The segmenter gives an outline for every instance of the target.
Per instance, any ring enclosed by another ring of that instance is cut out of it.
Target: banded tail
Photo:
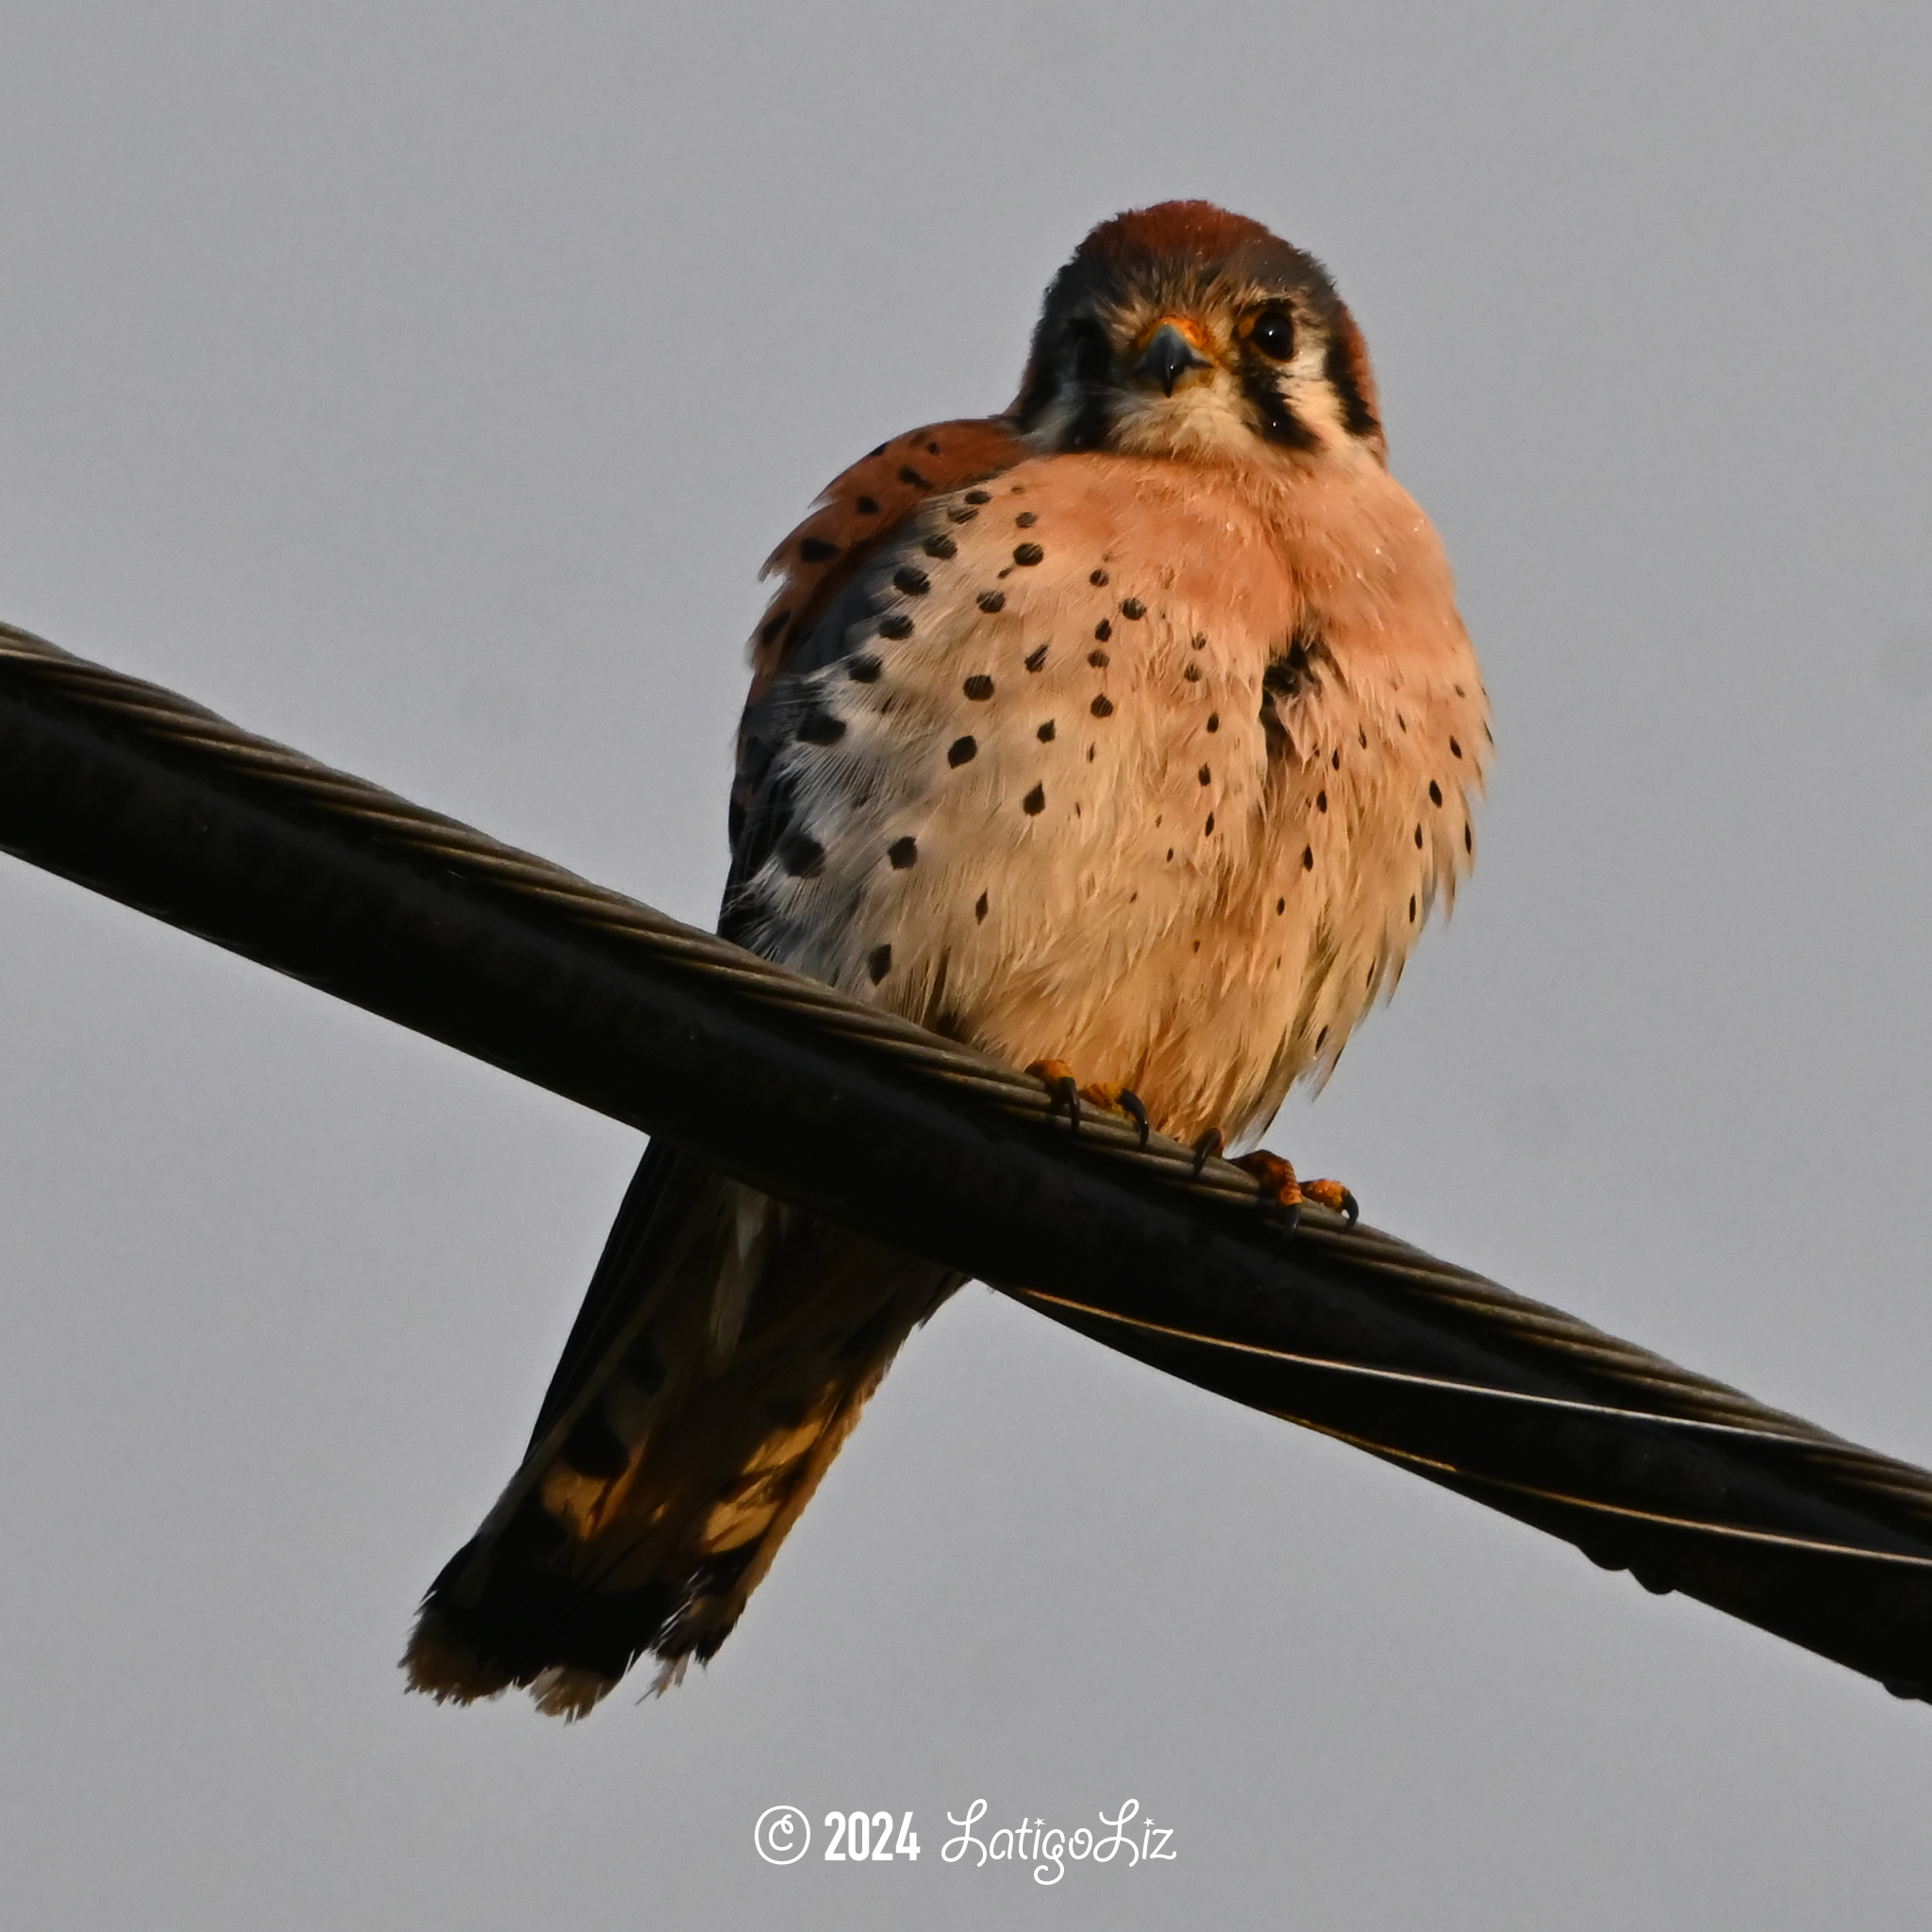
[[[706,1662],[723,1643],[910,1328],[928,1316],[963,1278],[787,1208],[654,1142],[629,1189],[544,1402],[524,1463],[475,1535],[446,1565],[427,1592],[403,1660],[412,1690],[463,1702],[526,1686],[546,1713],[580,1718],[645,1654],[658,1659],[656,1692],[679,1680],[691,1657]]]

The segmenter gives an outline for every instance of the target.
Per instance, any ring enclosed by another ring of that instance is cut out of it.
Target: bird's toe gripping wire
[[[1298,1224],[1302,1204],[1307,1200],[1344,1216],[1350,1227],[1359,1220],[1358,1203],[1350,1189],[1332,1179],[1299,1180],[1291,1162],[1281,1157],[1259,1151],[1238,1158],[1234,1163],[1258,1180],[1262,1206],[1281,1209],[1288,1232]]]
[[[1072,1132],[1078,1132],[1083,1103],[1134,1122],[1140,1146],[1146,1147],[1151,1124],[1145,1105],[1132,1089],[1114,1083],[1091,1083],[1082,1086],[1069,1064],[1055,1058],[1032,1062],[1026,1070],[1046,1087],[1053,1103],[1048,1118],[1065,1109]]]

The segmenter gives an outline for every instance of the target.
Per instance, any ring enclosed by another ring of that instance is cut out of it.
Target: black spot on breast
[[[1037,783],[1023,800],[1023,808],[1027,815],[1038,815],[1043,810],[1045,802],[1043,783]]]
[[[989,700],[994,695],[994,683],[991,676],[981,674],[977,674],[965,678],[962,687],[964,694],[970,701],[984,702]]]
[[[1204,633],[1195,633],[1191,640],[1191,648],[1196,651],[1204,650],[1207,645],[1208,641]]]
[[[1170,862],[1174,858],[1174,848],[1168,848],[1166,854],[1166,860]]]
[[[1041,742],[1051,742],[1056,735],[1056,721],[1049,720],[1039,725],[1036,736]]]
[[[1311,846],[1305,846],[1302,863],[1305,871],[1312,871],[1314,864],[1314,858]]]
[[[779,844],[776,855],[781,867],[793,877],[809,878],[818,875],[824,865],[824,848],[817,841],[802,830],[794,830],[784,838]]]
[[[978,506],[988,504],[991,499],[991,492],[981,489],[974,489],[965,492],[964,500],[967,504]]]
[[[1428,788],[1431,803],[1440,808],[1442,802],[1442,796],[1439,783],[1432,779]]]
[[[1097,568],[1090,575],[1090,582],[1095,586],[1106,586],[1109,581],[1108,573],[1104,569]]]
[[[1423,831],[1419,823],[1414,829],[1414,842],[1417,848],[1421,849],[1424,843]]]
[[[1324,1045],[1329,1029],[1324,1025],[1318,1033],[1315,1042],[1315,1049],[1318,1053]]]
[[[979,608],[989,614],[994,614],[1003,609],[1006,602],[1006,594],[997,589],[980,592],[976,601]]]
[[[1105,694],[1095,696],[1089,708],[1092,715],[1098,718],[1104,718],[1112,714],[1115,708],[1112,703]]]
[[[1016,526],[1024,528],[1033,526],[1039,521],[1038,514],[1029,510],[1020,513],[1015,519]]]
[[[918,855],[915,837],[908,835],[896,840],[888,849],[888,857],[891,866],[895,870],[908,869],[916,863]]]
[[[1090,743],[1086,753],[1086,761],[1093,763],[1095,757],[1095,747]],[[1075,809],[1077,815],[1080,808],[1076,805]]]
[[[1200,681],[1201,674],[1198,664],[1191,662],[1184,667],[1183,675],[1185,680],[1191,683]]]
[[[1042,562],[1044,556],[1043,548],[1036,542],[1024,542],[1014,548],[1013,558],[1015,563],[1024,566],[1033,566]]]
[[[923,545],[924,552],[936,559],[946,560],[957,557],[957,545],[953,539],[942,533],[936,533],[925,540]]]
[[[1210,733],[1218,732],[1220,722],[1218,713],[1210,713],[1207,723],[1207,730]]]
[[[1024,658],[1024,668],[1030,673],[1037,673],[1042,668],[1046,660],[1049,648],[1048,644],[1042,643]]]
[[[975,758],[977,748],[975,740],[970,734],[957,739],[947,750],[948,765],[957,768]]]
[[[1205,835],[1211,836],[1215,826],[1215,815],[1210,813],[1206,821]]]
[[[1466,853],[1473,853],[1473,828],[1466,824],[1464,833],[1464,843]]]
[[[861,495],[856,499],[855,508],[860,513],[866,515],[874,515],[879,513],[880,506],[871,495]]]
[[[1340,771],[1341,760],[1341,752],[1338,746],[1333,753],[1331,758],[1331,768]]]
[[[912,635],[914,627],[913,620],[904,613],[893,613],[881,620],[878,626],[878,635],[891,640],[901,641]]]
[[[976,921],[983,923],[989,913],[989,894],[983,891],[975,903],[974,911]]]
[[[1211,772],[1209,766],[1204,763],[1198,772],[1198,782],[1204,787],[1211,783]]]
[[[1408,917],[1410,924],[1415,922],[1417,911],[1417,901],[1415,895],[1411,894],[1408,906]]]
[[[813,537],[806,537],[798,543],[801,556],[807,562],[815,563],[826,561],[839,555],[841,547],[839,543]]]
[[[792,614],[788,610],[777,613],[764,624],[759,632],[759,639],[762,645],[769,646],[774,643],[791,623]]]
[[[1364,727],[1358,726],[1358,741],[1360,748],[1367,749],[1368,743]]]
[[[930,583],[926,574],[916,566],[905,565],[894,572],[892,581],[895,587],[905,594],[914,596],[924,596],[929,591]]]
[[[1093,634],[1096,641],[1103,642],[1108,641],[1111,638],[1112,630],[1110,621],[1104,619],[1097,624]]]
[[[821,746],[835,743],[846,734],[846,723],[824,708],[813,708],[798,724],[796,735],[801,741]]]
[[[899,469],[898,475],[900,481],[916,489],[928,490],[934,487],[928,479],[908,464]]]
[[[870,978],[874,985],[883,981],[891,971],[892,960],[892,950],[890,943],[883,943],[874,947],[868,956],[867,968]]]
[[[1137,621],[1145,616],[1145,605],[1139,598],[1129,597],[1122,601],[1120,608],[1122,616],[1131,621]]]
[[[979,512],[974,508],[962,506],[953,506],[947,510],[948,520],[957,525],[965,525],[974,520]]]
[[[1457,739],[1452,736],[1448,741],[1452,756],[1459,759],[1463,757],[1461,748]]]
[[[1278,915],[1285,913],[1286,901],[1285,897],[1277,898],[1277,904],[1276,910]]]
[[[1318,792],[1316,803],[1318,811],[1324,814],[1328,808],[1328,799],[1326,791],[1324,790]]]
[[[1110,662],[1109,654],[1100,648],[1089,652],[1088,662],[1095,668],[1107,668]]]
[[[881,662],[876,657],[862,654],[853,658],[847,665],[847,675],[851,680],[861,683],[871,683],[878,680],[882,672]]]
[[[1402,714],[1397,713],[1397,721],[1399,729],[1406,734],[1407,726],[1406,720]]]

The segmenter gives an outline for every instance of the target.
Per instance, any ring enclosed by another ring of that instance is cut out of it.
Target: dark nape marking
[[[780,864],[787,873],[795,877],[808,878],[817,876],[824,867],[824,847],[814,839],[803,830],[794,830],[779,843],[776,856]]]
[[[1325,789],[1319,791],[1316,802],[1318,812],[1324,813],[1328,810],[1328,797]]]
[[[913,596],[923,596],[928,593],[930,587],[929,577],[922,569],[908,564],[902,566],[894,572],[892,582],[897,589],[906,594]]]
[[[1109,654],[1104,650],[1096,648],[1088,654],[1088,663],[1096,668],[1107,668],[1110,663]]]
[[[1417,910],[1417,904],[1416,897],[1412,894],[1409,900],[1408,917],[1410,924],[1415,922]]]
[[[934,487],[930,481],[910,465],[902,466],[898,474],[899,480],[916,489],[929,490]]]
[[[878,680],[882,671],[881,661],[875,657],[863,653],[853,658],[847,666],[847,675],[851,680],[862,683],[871,683]]]
[[[1211,772],[1209,766],[1204,763],[1199,769],[1198,781],[1204,787],[1211,783]]]
[[[855,508],[860,513],[866,515],[874,515],[879,513],[880,506],[871,495],[861,495],[856,499]]]
[[[964,525],[974,520],[978,513],[976,509],[961,506],[952,506],[947,512],[949,520],[956,525]]]
[[[957,739],[949,748],[947,755],[949,765],[956,768],[971,760],[976,754],[976,741],[970,734]]]
[[[1030,527],[1039,522],[1038,513],[1029,510],[1020,513],[1015,519],[1016,526],[1024,528]]]
[[[991,501],[991,492],[981,489],[974,489],[965,492],[964,501],[972,505],[984,505]]]
[[[1096,641],[1103,642],[1109,641],[1112,633],[1112,627],[1109,620],[1104,618],[1096,625],[1093,635]]]
[[[911,636],[914,628],[913,620],[904,613],[893,613],[881,620],[878,628],[879,635],[890,640],[900,641]]]
[[[1210,733],[1218,732],[1220,722],[1218,713],[1210,713],[1206,728]]]
[[[957,557],[957,543],[948,536],[939,533],[926,538],[923,545],[924,553],[937,559],[947,560]]]
[[[759,637],[761,644],[768,646],[773,643],[791,623],[792,613],[787,609],[777,613],[761,627]]]
[[[1043,783],[1037,783],[1023,800],[1023,808],[1027,815],[1038,815],[1043,810],[1045,802]]]
[[[1418,849],[1423,848],[1424,841],[1422,826],[1418,824],[1415,828],[1414,835],[1414,842]]]
[[[839,555],[842,546],[838,543],[814,537],[806,537],[800,541],[799,548],[801,556],[807,562],[815,563],[826,561]]]
[[[1314,864],[1314,858],[1311,846],[1305,846],[1302,863],[1305,871],[1312,871]]]
[[[1184,679],[1191,683],[1200,681],[1201,674],[1198,664],[1191,662],[1185,666],[1183,674]]]
[[[1428,789],[1432,803],[1439,808],[1442,803],[1442,796],[1439,783],[1432,779]]]
[[[1049,742],[1054,740],[1056,733],[1056,721],[1049,720],[1038,726],[1037,737],[1041,742]]]
[[[912,835],[907,835],[894,841],[888,849],[888,858],[893,870],[905,870],[915,864],[918,857],[916,840]]]
[[[801,741],[821,746],[835,743],[846,734],[846,722],[821,708],[814,708],[798,724],[796,735]]]
[[[997,590],[991,590],[979,593],[977,600],[978,607],[983,612],[993,614],[1003,609],[1006,602],[1006,593]]]
[[[988,914],[989,907],[989,896],[986,891],[982,891],[975,904],[974,911],[976,921],[983,923]]]
[[[1112,703],[1105,694],[1095,696],[1089,708],[1092,715],[1098,718],[1104,718],[1111,715],[1115,708]]]
[[[1108,574],[1105,569],[1097,568],[1090,575],[1090,582],[1096,587],[1107,585],[1109,581]]]
[[[1206,821],[1205,835],[1211,836],[1215,826],[1215,815],[1210,813]]]
[[[1024,542],[1016,547],[1013,553],[1014,563],[1025,566],[1036,566],[1044,559],[1044,550],[1040,544],[1033,542]]]
[[[1122,601],[1120,608],[1122,616],[1131,621],[1138,621],[1145,615],[1145,606],[1139,598],[1129,597]]]
[[[1024,658],[1024,668],[1030,673],[1037,673],[1042,668],[1046,660],[1049,647],[1048,643],[1042,643]]]
[[[891,969],[892,950],[890,943],[882,943],[872,950],[868,957],[867,967],[870,978],[875,985],[883,981]]]
[[[983,674],[976,674],[967,677],[962,684],[963,692],[970,701],[982,702],[990,700],[994,692],[994,685],[991,677]]]
[[[1463,755],[1459,743],[1456,738],[1452,736],[1448,741],[1450,749],[1454,757],[1460,759]]]
[[[1464,835],[1465,853],[1473,853],[1473,828],[1466,823]]]
[[[1367,402],[1347,341],[1338,334],[1328,343],[1324,358],[1324,375],[1341,405],[1343,426],[1353,438],[1369,438],[1379,432],[1381,425]]]

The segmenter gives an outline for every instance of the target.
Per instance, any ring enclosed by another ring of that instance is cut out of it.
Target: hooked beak
[[[1171,397],[1180,377],[1191,370],[1209,367],[1208,362],[1173,322],[1162,322],[1133,368],[1136,376],[1159,383],[1165,394]]]

